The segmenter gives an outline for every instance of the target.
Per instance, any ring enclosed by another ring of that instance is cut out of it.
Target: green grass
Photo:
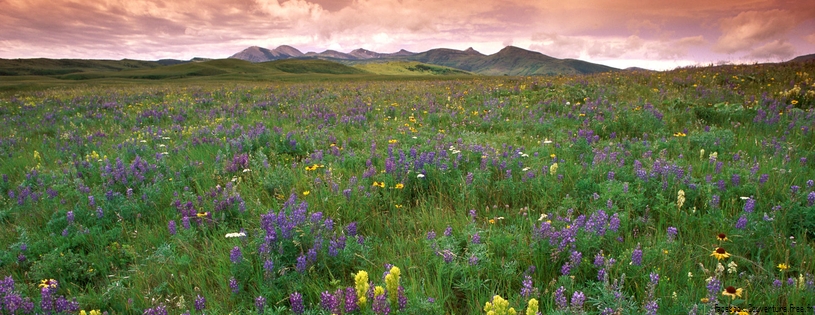
[[[448,69],[409,62],[349,66],[318,60],[292,60],[253,64],[237,60],[215,60],[145,69],[83,72],[50,76],[0,76],[0,216],[0,276],[14,279],[14,296],[30,298],[36,312],[42,311],[40,281],[53,278],[60,283],[54,295],[75,299],[82,310],[100,309],[115,314],[138,314],[164,305],[170,314],[195,313],[195,299],[205,297],[207,314],[257,314],[256,297],[265,298],[265,314],[292,314],[290,294],[302,293],[306,314],[331,314],[320,306],[321,294],[354,287],[357,272],[365,269],[373,286],[388,287],[386,263],[399,267],[407,306],[400,311],[396,302],[388,301],[394,314],[484,314],[485,304],[498,294],[522,314],[533,297],[544,314],[599,313],[641,314],[656,301],[661,314],[711,311],[713,297],[725,307],[815,306],[814,245],[815,156],[813,66],[805,63],[679,69],[667,72],[617,72],[591,75],[546,77],[493,77],[465,75],[414,75],[416,71],[444,74]],[[582,307],[559,305],[558,293],[587,297]],[[731,298],[722,294],[726,287],[742,288],[742,297]],[[711,255],[719,245],[731,255],[719,261]],[[372,298],[352,314],[372,314]],[[709,293],[707,278],[722,282],[718,289]],[[245,237],[224,237],[243,230]],[[641,250],[641,264],[631,260]]]

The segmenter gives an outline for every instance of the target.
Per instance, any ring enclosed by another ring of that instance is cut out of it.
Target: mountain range
[[[548,56],[538,52],[527,50],[513,46],[508,46],[493,55],[485,55],[471,48],[463,50],[440,48],[417,53],[403,50],[393,53],[380,53],[360,48],[347,53],[331,50],[326,50],[320,53],[312,52],[303,53],[294,47],[286,45],[281,45],[274,49],[270,49],[254,46],[245,49],[231,56],[232,59],[239,59],[252,62],[264,62],[285,59],[304,59],[309,58],[322,59],[350,65],[396,61],[411,61],[434,65],[443,66],[483,75],[511,75],[515,76],[538,75],[585,74],[620,70],[615,68],[574,59],[560,59]]]

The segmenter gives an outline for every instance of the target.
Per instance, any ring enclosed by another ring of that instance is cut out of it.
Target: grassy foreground
[[[0,313],[7,314],[209,314],[665,314],[722,312],[729,308],[754,313],[813,312],[815,305],[815,133],[815,67],[812,63],[680,69],[668,72],[619,72],[586,76],[328,81],[263,83],[191,82],[161,85],[69,86],[5,94],[0,103]]]

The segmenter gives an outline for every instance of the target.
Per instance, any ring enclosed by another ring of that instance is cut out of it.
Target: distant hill
[[[807,54],[809,55],[804,55],[796,57],[788,62],[810,62],[815,61],[815,54]]]
[[[231,56],[230,58],[244,60],[252,62],[261,62],[293,58],[302,57],[304,54],[295,48],[287,45],[282,45],[272,50],[256,46],[252,46]]]
[[[351,65],[357,65],[369,62],[380,62],[384,60],[397,61],[413,61],[452,68],[471,73],[486,75],[542,75],[581,74],[614,71],[619,69],[572,59],[558,59],[536,52],[527,50],[512,46],[508,46],[493,55],[485,55],[471,48],[460,50],[441,48],[419,53],[415,53],[404,50],[389,54],[376,52],[360,48],[347,53],[329,50],[320,53],[310,52],[299,56],[270,53],[287,46],[281,46],[267,53],[262,48],[252,47],[230,57],[255,62],[259,62],[289,58],[311,57],[335,61]],[[382,66],[372,66],[373,70]]]
[[[124,59],[125,60],[95,60],[73,59],[55,59],[36,58],[32,59],[0,59],[0,75],[10,76],[29,75],[39,75],[43,76],[58,75],[91,71],[97,72],[155,68],[164,66],[160,63],[155,61],[144,61]]]
[[[371,73],[387,75],[472,75],[471,73],[461,70],[443,66],[427,64],[415,61],[408,61],[390,60],[392,61],[371,62],[355,64],[354,67]]]

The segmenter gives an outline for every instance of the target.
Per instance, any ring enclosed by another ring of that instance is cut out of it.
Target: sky
[[[574,58],[621,68],[638,67],[659,70],[673,69],[678,66],[785,61],[796,56],[815,53],[815,4],[810,0],[683,0],[575,0],[223,0],[0,0],[0,58],[156,59],[226,58],[250,46],[258,46],[272,49],[280,45],[290,45],[304,52],[331,49],[346,52],[360,48],[386,53],[403,49],[420,52],[435,48],[465,49],[471,47],[485,54],[492,54],[509,45],[540,52],[556,58]]]

